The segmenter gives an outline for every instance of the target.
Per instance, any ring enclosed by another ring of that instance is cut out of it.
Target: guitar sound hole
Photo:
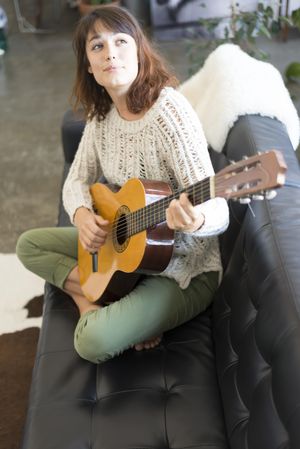
[[[118,220],[116,232],[116,237],[118,244],[122,246],[126,241],[127,239],[127,221],[126,216],[125,214],[121,214]]]

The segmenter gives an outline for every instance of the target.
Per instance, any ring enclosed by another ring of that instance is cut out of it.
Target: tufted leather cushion
[[[211,319],[209,311],[175,330],[166,333],[160,346],[152,350],[141,352],[129,350],[122,355],[98,366],[82,360],[73,349],[73,333],[79,314],[69,298],[57,288],[47,285],[43,325],[33,379],[27,429],[23,446],[32,449],[38,448],[85,449],[92,447],[96,449],[135,448],[181,448],[194,447],[223,449],[227,447],[215,367],[214,351],[211,333]]]

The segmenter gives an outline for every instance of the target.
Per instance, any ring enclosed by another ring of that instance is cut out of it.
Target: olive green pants
[[[208,307],[218,286],[218,272],[211,272],[202,274],[192,279],[188,288],[182,290],[174,280],[160,276],[147,276],[142,279],[132,292],[120,300],[105,307],[90,311],[81,316],[75,330],[74,340],[75,348],[81,357],[95,363],[99,363],[115,356],[134,345],[159,335],[191,319]],[[77,242],[78,236],[77,229],[72,227],[42,228],[28,231],[21,235],[18,241],[16,250],[19,258],[26,268],[38,275],[50,283],[62,288],[69,273],[77,264]]]

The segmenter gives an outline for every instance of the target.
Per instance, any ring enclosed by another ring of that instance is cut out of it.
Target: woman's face
[[[115,32],[108,29],[104,28],[100,21],[95,24],[95,30],[89,32],[86,43],[86,52],[89,63],[88,71],[93,75],[98,84],[104,87],[110,95],[115,92],[126,94],[138,73],[138,64],[137,47],[134,39],[129,35],[125,33]]]

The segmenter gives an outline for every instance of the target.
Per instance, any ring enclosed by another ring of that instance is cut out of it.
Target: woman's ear
[[[88,71],[91,75],[93,73],[92,70],[91,66],[88,67]]]

